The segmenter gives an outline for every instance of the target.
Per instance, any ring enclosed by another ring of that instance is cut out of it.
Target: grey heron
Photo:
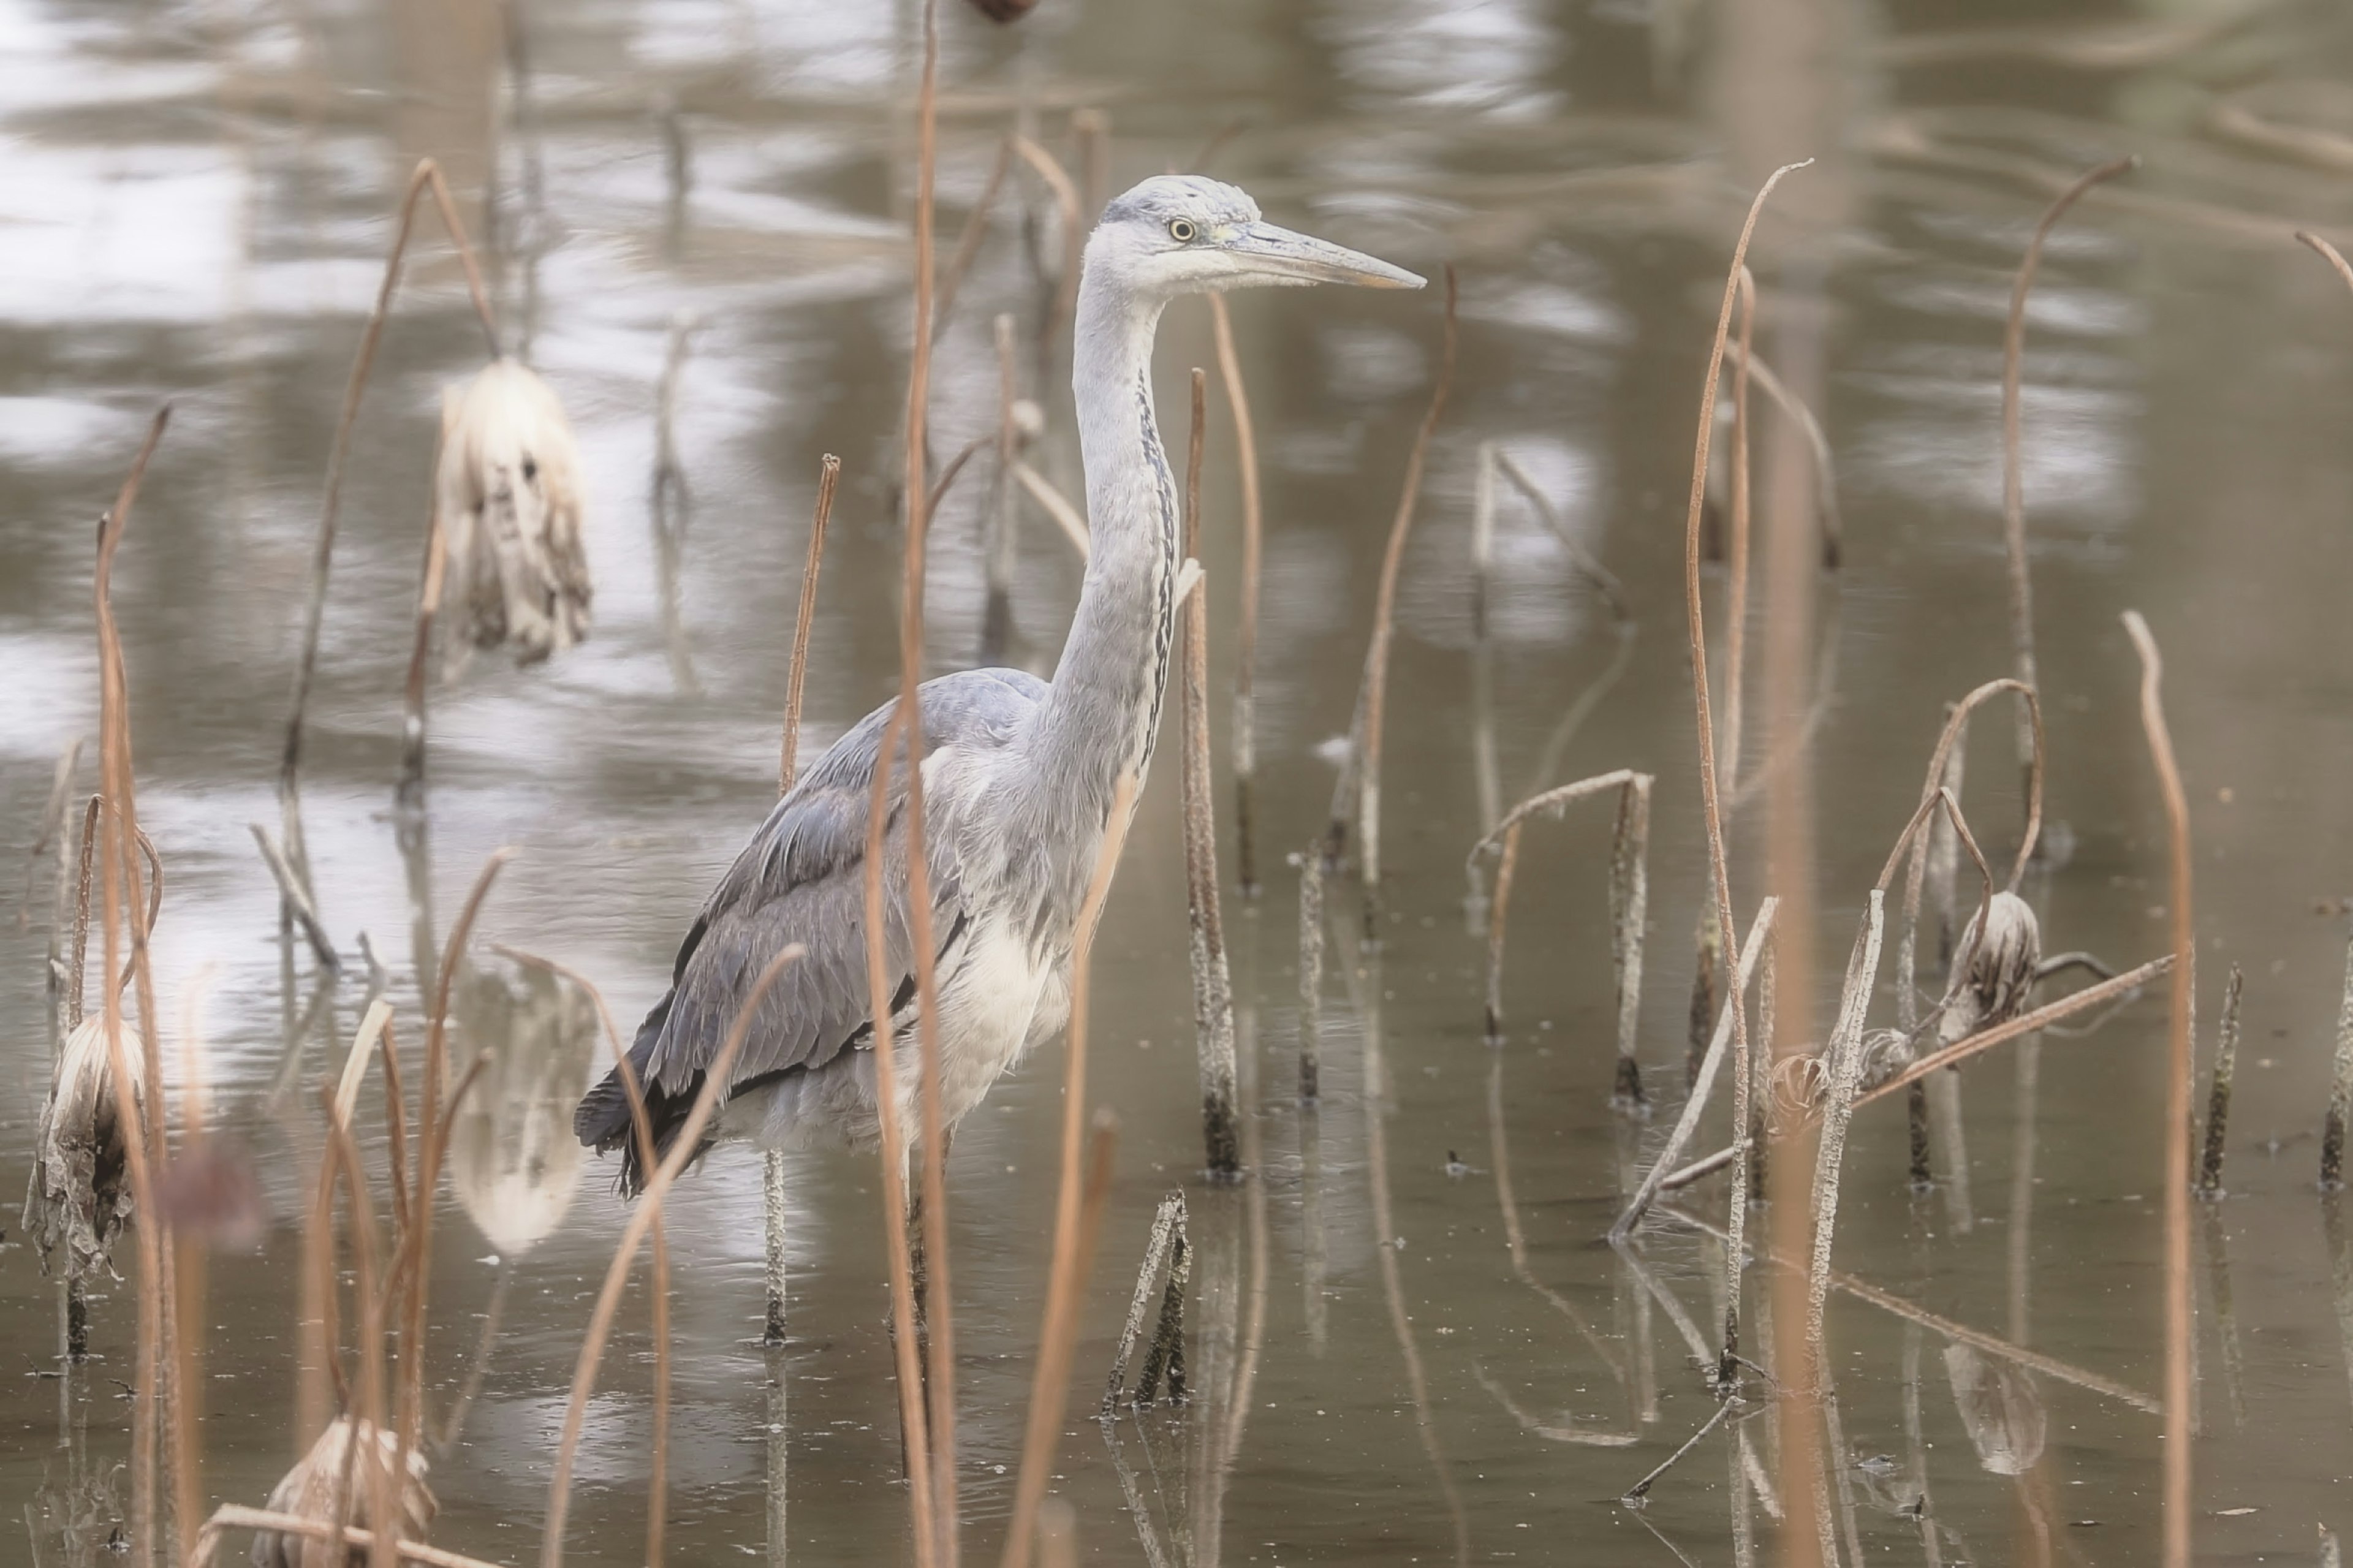
[[[1122,775],[1143,776],[1152,756],[1175,638],[1181,558],[1177,491],[1156,427],[1150,365],[1158,319],[1176,297],[1237,287],[1335,282],[1381,288],[1421,288],[1424,279],[1368,256],[1265,223],[1247,193],[1201,177],[1152,177],[1110,203],[1086,244],[1076,306],[1073,387],[1093,546],[1073,620],[1050,683],[1013,668],[969,668],[921,686],[926,855],[934,909],[943,1112],[952,1128],[1030,1047],[1062,1026],[1076,919]],[[806,948],[768,991],[733,1066],[713,1134],[779,1149],[879,1141],[862,879],[871,789],[890,704],[844,733],[773,809],[711,894],[680,946],[670,991],[646,1017],[628,1055],[643,1087],[658,1150],[672,1143],[755,978],[787,943]],[[915,985],[905,879],[904,783],[892,782],[885,850],[885,951],[892,973],[902,1125],[913,1125]],[[620,1147],[625,1192],[645,1180],[617,1068],[581,1100],[575,1131],[601,1152]]]

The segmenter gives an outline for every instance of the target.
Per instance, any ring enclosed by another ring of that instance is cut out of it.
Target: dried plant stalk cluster
[[[446,640],[446,669],[454,676],[478,649],[512,648],[519,663],[535,663],[571,647],[586,636],[593,591],[582,536],[581,472],[576,445],[562,405],[543,379],[512,359],[500,358],[445,397],[445,437],[435,478],[435,518],[447,549],[446,599],[458,618]]]

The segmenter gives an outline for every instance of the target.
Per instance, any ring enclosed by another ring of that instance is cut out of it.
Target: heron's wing
[[[872,1026],[865,895],[866,842],[874,773],[891,703],[871,714],[829,748],[770,816],[717,886],[681,947],[670,996],[647,1024],[656,1034],[647,1076],[668,1094],[685,1092],[716,1057],[763,969],[789,944],[800,943],[805,954],[783,971],[763,1001],[730,1076],[733,1086],[794,1068],[816,1067],[868,1039]],[[1014,670],[972,670],[925,682],[921,696],[928,753],[1001,750],[1019,733],[1045,693],[1044,683]],[[906,1006],[913,995],[913,948],[906,897],[905,766],[900,759],[888,786],[883,876],[884,954],[893,1012]],[[971,801],[926,799],[926,844],[934,941],[944,952],[954,945],[968,915],[958,833],[945,830],[945,819],[970,811]]]

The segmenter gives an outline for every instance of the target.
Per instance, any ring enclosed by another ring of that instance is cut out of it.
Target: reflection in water
[[[516,965],[512,979],[492,969],[474,968],[460,977],[452,1002],[456,1055],[477,1052],[486,1064],[457,1111],[450,1137],[448,1166],[452,1190],[476,1227],[503,1257],[522,1258],[560,1224],[573,1203],[585,1152],[571,1130],[574,1109],[586,1089],[601,1037],[594,1001],[572,983],[542,967]]]
[[[1950,1343],[1944,1348],[1944,1360],[1956,1406],[1983,1468],[1993,1474],[2022,1476],[2040,1459],[2044,1448],[2047,1420],[2042,1398],[2028,1371],[1984,1355],[1967,1344]]]

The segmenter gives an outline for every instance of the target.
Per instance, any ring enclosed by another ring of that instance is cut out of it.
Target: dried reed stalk
[[[1185,742],[1181,785],[1196,1031],[1208,1173],[1214,1182],[1241,1178],[1236,1105],[1236,1060],[1231,985],[1222,928],[1215,835],[1208,700],[1208,620],[1206,590],[1198,583],[1185,595],[1180,710]],[[1183,538],[1186,558],[1198,563],[1201,552],[1200,478],[1205,436],[1205,373],[1196,366],[1190,375],[1190,424],[1184,486]]]
[[[308,894],[286,857],[259,823],[248,825],[262,858],[297,925],[323,969],[332,974],[341,974],[341,960]]]
[[[805,681],[818,585],[828,522],[839,483],[840,460],[828,453],[822,458],[820,478],[803,572],[788,671],[778,776],[780,795],[789,793],[797,777]],[[786,1298],[786,1165],[782,1152],[770,1150],[763,1154],[763,1182],[765,1240],[764,1343],[774,1345],[785,1342]]]
[[[1826,571],[1838,571],[1842,564],[1843,531],[1841,513],[1838,502],[1833,456],[1825,432],[1813,410],[1778,378],[1767,363],[1736,342],[1731,350],[1737,356],[1736,370],[1744,362],[1753,384],[1799,430],[1812,457],[1820,534],[1821,565]]]
[[[562,1562],[572,1474],[588,1400],[630,1266],[678,1173],[701,1152],[702,1136],[760,1005],[784,968],[802,956],[805,950],[796,942],[778,952],[755,977],[719,1052],[707,1069],[688,1116],[665,1155],[647,1183],[617,1245],[577,1358],[551,1485],[542,1557],[543,1568],[557,1568]]]
[[[1139,1337],[1155,1283],[1166,1269],[1173,1285],[1177,1274],[1176,1258],[1188,1249],[1185,1233],[1187,1205],[1181,1187],[1166,1194],[1155,1210],[1128,1313],[1115,1351],[1103,1397],[1097,1413],[1098,1420],[1113,1420],[1123,1393],[1127,1365]]]
[[[1865,920],[1851,960],[1829,1046],[1831,1089],[1818,1146],[1813,1192],[1813,1236],[1808,1283],[1806,1335],[1810,1352],[1810,1379],[1816,1391],[1828,1388],[1828,1364],[1824,1345],[1824,1312],[1844,1150],[1860,1078],[1863,1026],[1877,979],[1883,935],[1885,893],[1875,888],[1868,895]]]
[[[1623,923],[1637,893],[1630,879],[1641,877],[1640,863],[1646,842],[1649,792],[1652,776],[1622,769],[1542,792],[1514,805],[1492,830],[1475,843],[1464,860],[1474,905],[1481,899],[1481,858],[1492,849],[1497,853],[1496,885],[1489,907],[1486,1033],[1491,1046],[1503,1039],[1501,990],[1508,912],[1522,828],[1539,811],[1558,817],[1574,801],[1610,791],[1620,794],[1620,805],[1613,843],[1610,895],[1613,921],[1613,966],[1619,978],[1620,1063],[1617,1079],[1622,1089],[1630,1058],[1626,984],[1629,949],[1634,983],[1639,987],[1641,942],[1639,931],[1630,937]],[[1629,843],[1629,836],[1639,826],[1646,838],[1643,846]],[[1632,802],[1641,799],[1638,825]],[[1637,1077],[1634,1099],[1641,1100]],[[1640,896],[1647,901],[1646,882]]]
[[[1786,174],[1812,162],[1781,165],[1764,182],[1749,207],[1731,259],[1701,395],[1685,530],[1685,596],[1704,819],[1717,938],[1736,974],[1727,1001],[1737,1094],[1747,1087],[1752,1073],[1745,998],[1746,954],[1736,947],[1724,838],[1718,765],[1706,668],[1707,654],[1700,585],[1701,521],[1704,505],[1709,451],[1725,351],[1748,247],[1760,214],[1773,189]],[[1731,1383],[1737,1373],[1739,1294],[1736,1289],[1727,1293],[1720,1383]],[[1672,1166],[1662,1159],[1645,1185],[1655,1191],[1655,1179]],[[1620,1228],[1630,1230],[1627,1218],[1621,1217]],[[1639,1221],[1639,1209],[1630,1209],[1630,1217]],[[1745,1167],[1738,1189],[1746,1188]]]
[[[402,812],[416,814],[423,811],[426,754],[427,669],[434,629],[448,577],[448,548],[438,478],[455,434],[462,401],[459,390],[444,388],[433,466],[436,480],[433,503],[429,509],[410,661],[404,681],[403,749],[401,770],[396,791],[396,805]],[[662,492],[657,483],[657,505]],[[303,906],[294,905],[298,918]]]
[[[2126,611],[2122,619],[2142,661],[2141,717],[2167,809],[2170,861],[2169,897],[2174,959],[2165,1143],[2166,1240],[2166,1427],[2163,1458],[2163,1561],[2168,1568],[2187,1568],[2191,1557],[2192,1331],[2189,1191],[2181,1177],[2189,1163],[2192,1062],[2191,985],[2195,954],[2192,913],[2192,865],[2187,803],[2160,700],[2162,659],[2147,625],[2137,611]]]
[[[1641,994],[1648,908],[1648,845],[1652,775],[1638,774],[1621,792],[1613,834],[1610,889],[1612,967],[1616,994],[1618,1066],[1613,1099],[1620,1109],[1648,1114],[1637,1057]]]
[[[1255,670],[1261,578],[1262,507],[1254,423],[1233,337],[1229,309],[1223,294],[1212,290],[1208,297],[1220,383],[1228,400],[1234,430],[1241,509],[1242,540],[1230,742],[1235,767],[1236,837],[1239,885],[1244,899],[1256,899],[1261,889],[1256,866],[1253,805],[1255,780]]]
[[[1063,1421],[1064,1396],[1081,1305],[1079,1296],[1092,1244],[1082,1213],[1082,1131],[1086,1089],[1092,952],[1103,908],[1125,840],[1135,789],[1134,776],[1123,773],[1115,786],[1110,816],[1074,931],[1055,1237],[1040,1353],[1033,1381],[1012,1518],[1001,1560],[1007,1568],[1027,1568],[1039,1501],[1043,1498]],[[1107,1177],[1108,1133],[1098,1128],[1096,1160]]]
[[[164,1169],[167,1105],[162,1074],[141,882],[132,860],[137,830],[127,678],[111,598],[111,569],[145,470],[162,437],[170,412],[168,404],[158,411],[110,510],[100,519],[93,586],[100,673],[100,784],[110,807],[100,825],[100,858],[102,917],[102,1018],[117,1125],[121,1127],[140,1251],[139,1334],[132,1407],[132,1543],[151,1559],[160,1542],[156,1521],[158,1400],[167,1394],[164,1383],[175,1338],[165,1244],[167,1228],[153,1204],[153,1180]],[[113,979],[126,936],[140,1008],[142,1067],[138,1080],[132,1074],[123,1039],[122,986]],[[144,1104],[133,1091],[134,1081],[147,1086]]]
[[[1303,1103],[1313,1104],[1320,1096],[1320,1029],[1324,962],[1324,860],[1319,847],[1313,845],[1293,858],[1300,873],[1298,927],[1300,944],[1299,976],[1301,1012],[1299,1029],[1299,1094]]]
[[[495,320],[463,224],[438,164],[427,157],[413,172],[401,204],[380,287],[349,376],[330,454],[301,653],[295,673],[279,781],[282,837],[290,861],[305,889],[311,890],[306,842],[300,819],[299,776],[306,711],[321,642],[327,590],[337,531],[344,470],[361,400],[398,283],[419,197],[428,187],[462,265],[474,308],[484,331],[490,355],[494,361],[501,353]]]
[[[2337,1024],[2331,1091],[2325,1116],[2320,1161],[2320,1188],[2327,1193],[2343,1189],[2343,1161],[2348,1117],[2353,1115],[2353,937],[2348,937],[2345,987]]]
[[[1668,1174],[1676,1169],[1695,1133],[1730,1042],[1740,995],[1755,977],[1760,954],[1769,941],[1778,906],[1778,899],[1769,895],[1761,901],[1752,921],[1747,942],[1738,948],[1740,961],[1730,996],[1725,998],[1709,1047],[1684,1107],[1661,1152],[1609,1233],[1613,1243],[1623,1243],[1640,1224]]]
[[[2031,591],[2027,552],[2022,487],[2022,373],[2027,303],[2048,237],[2068,210],[2090,189],[2137,166],[2137,156],[2129,156],[2101,164],[2083,174],[2055,198],[2034,229],[2013,284],[2004,337],[2002,409],[2004,539],[2008,562],[2012,649],[2016,677],[2026,687],[2039,689],[2033,637]],[[2014,729],[2018,763],[2022,774],[2035,767],[2039,749],[2022,714]]]
[[[2327,239],[2312,232],[2298,230],[2293,237],[2323,257],[2347,283],[2349,288],[2353,288],[2353,265]]]
[[[955,1452],[955,1337],[944,1177],[948,1137],[942,1106],[935,937],[927,853],[922,769],[926,743],[920,694],[923,648],[924,565],[931,506],[924,486],[932,346],[926,325],[933,317],[939,35],[937,0],[924,0],[922,11],[922,62],[917,107],[913,331],[905,417],[903,481],[908,509],[900,631],[901,689],[894,718],[902,726],[906,746],[906,897],[916,988],[923,1162],[922,1215],[925,1292],[923,1315],[928,1361],[923,1386],[930,1405],[924,1429],[933,1447],[929,1479],[935,1491],[932,1519],[939,1568],[956,1568],[960,1553]],[[892,748],[886,731],[872,810],[881,813]],[[885,1049],[878,1016],[875,1048]],[[1075,291],[1077,268],[1072,265],[1067,287]]]
[[[1165,1375],[1169,1405],[1182,1405],[1189,1399],[1183,1330],[1194,1255],[1186,1212],[1180,1205],[1176,1215],[1176,1229],[1167,1260],[1160,1310],[1145,1361],[1139,1373],[1134,1403],[1139,1406],[1151,1405]]]
[[[1358,699],[1358,717],[1350,754],[1363,898],[1363,938],[1368,943],[1378,942],[1381,910],[1379,881],[1380,774],[1389,658],[1396,599],[1405,548],[1412,525],[1429,446],[1452,386],[1458,343],[1456,279],[1451,265],[1446,268],[1440,361],[1430,405],[1409,450],[1397,509],[1383,557],[1371,635]],[[1339,844],[1345,827],[1342,809],[1335,809],[1330,833],[1331,843]]]
[[[503,847],[488,856],[448,934],[440,961],[428,1023],[419,1095],[419,1133],[423,1145],[408,1205],[410,1222],[403,1232],[393,1268],[394,1282],[406,1284],[400,1318],[401,1376],[395,1405],[399,1467],[417,1446],[423,1424],[425,1313],[430,1271],[433,1205],[452,1116],[472,1075],[471,1070],[442,1106],[448,1076],[448,1014],[456,976],[481,905],[513,849]]]
[[[1737,790],[1744,738],[1746,651],[1751,552],[1752,471],[1749,400],[1757,295],[1754,275],[1745,264],[1738,268],[1739,328],[1733,367],[1733,408],[1730,458],[1730,525],[1724,642],[1724,703],[1719,790],[1727,795]]]
[[[2223,1196],[2222,1178],[2229,1112],[2232,1100],[2236,1055],[2239,1039],[2242,974],[2238,963],[2232,963],[2218,1026],[2217,1048],[2202,1142],[2202,1158],[2194,1185],[2198,1194],[2211,1201]]]

